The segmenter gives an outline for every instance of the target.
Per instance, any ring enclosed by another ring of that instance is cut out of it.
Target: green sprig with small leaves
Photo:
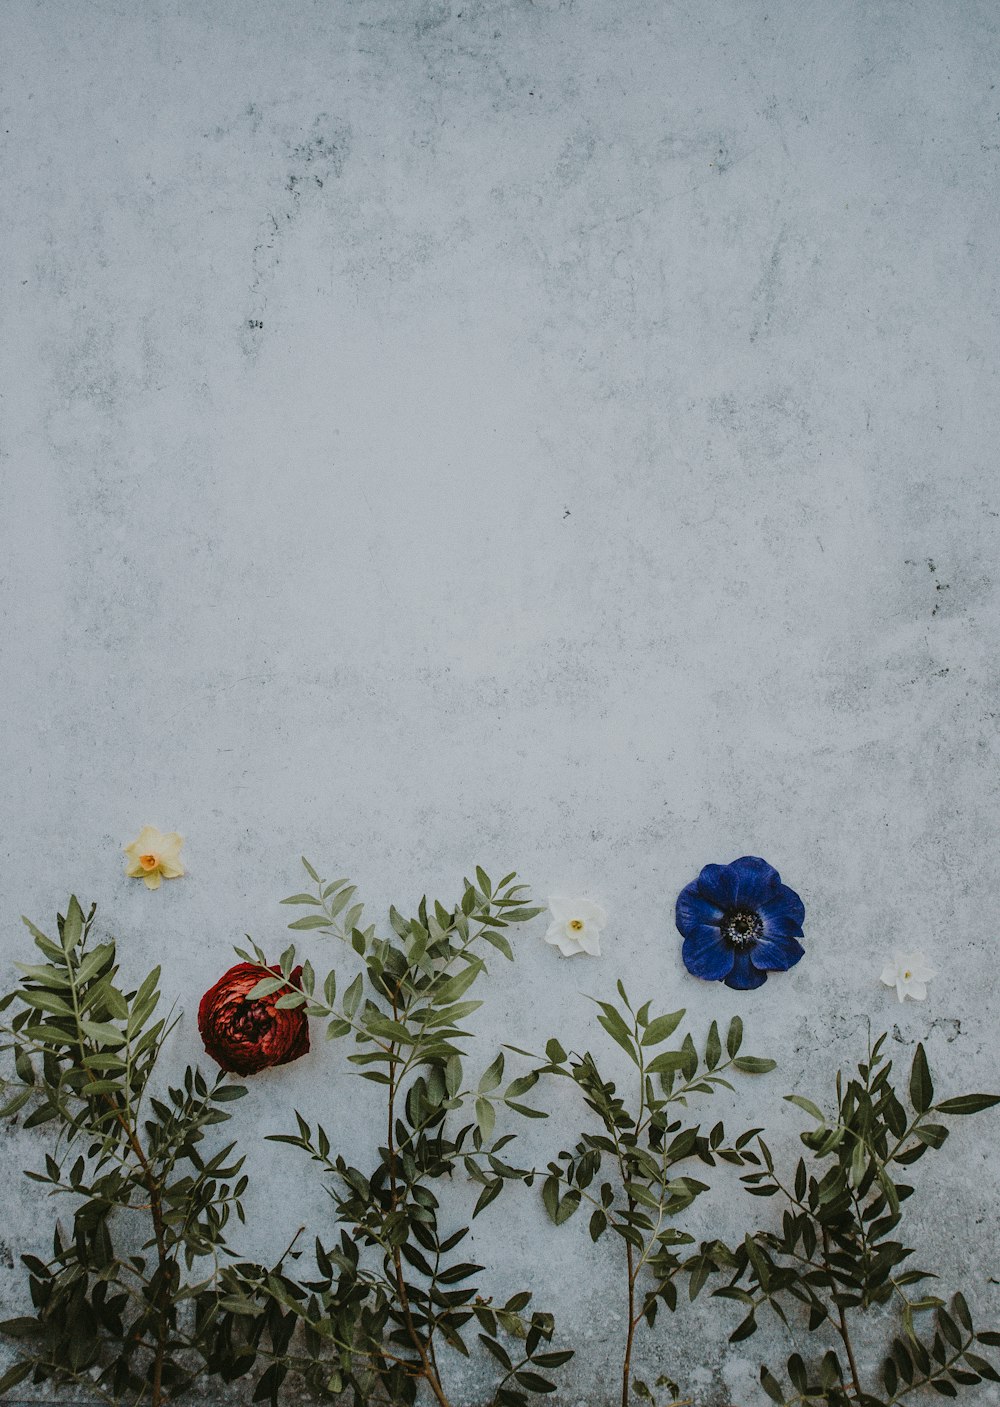
[[[598,1128],[584,1132],[579,1143],[550,1162],[540,1188],[544,1205],[556,1226],[565,1222],[586,1202],[590,1207],[589,1231],[595,1243],[610,1231],[622,1241],[627,1324],[621,1367],[621,1404],[628,1407],[632,1395],[653,1402],[653,1391],[631,1371],[635,1333],[643,1321],[652,1329],[661,1305],[671,1312],[677,1308],[677,1279],[686,1274],[692,1301],[719,1264],[715,1245],[705,1245],[695,1254],[685,1254],[695,1238],[676,1224],[676,1218],[710,1187],[684,1167],[694,1162],[711,1169],[718,1160],[740,1166],[758,1158],[746,1147],[760,1130],[748,1129],[729,1145],[723,1123],[717,1122],[707,1134],[678,1116],[692,1099],[733,1087],[726,1076],[731,1072],[760,1075],[775,1068],[772,1060],[740,1054],[744,1029],[738,1016],[729,1025],[724,1048],[717,1023],[712,1022],[701,1058],[690,1033],[684,1035],[678,1049],[662,1049],[684,1020],[684,1010],[653,1016],[650,1001],[634,1009],[621,981],[617,985],[621,1006],[598,1000],[598,1022],[635,1067],[631,1102],[601,1072],[592,1054],[568,1054],[556,1038],[547,1042],[546,1060],[534,1073],[566,1078],[575,1082],[587,1107],[598,1117]],[[657,1382],[677,1396],[678,1385],[664,1375]],[[598,1181],[606,1167],[612,1176]]]
[[[224,1105],[246,1093],[220,1076],[210,1083],[190,1066],[178,1086],[154,1093],[156,1062],[175,1021],[157,1014],[159,969],[152,970],[134,991],[119,986],[115,941],[93,942],[94,907],[86,914],[73,896],[52,939],[26,919],[43,962],[17,965],[22,975],[18,987],[0,998],[0,1011],[15,1012],[0,1029],[0,1049],[13,1056],[15,1079],[5,1081],[7,1099],[0,1116],[12,1119],[28,1108],[24,1129],[50,1128],[55,1137],[42,1171],[29,1170],[26,1175],[53,1195],[68,1194],[73,1202],[71,1231],[55,1226],[50,1259],[25,1254],[34,1313],[0,1323],[0,1331],[18,1341],[22,1355],[0,1379],[0,1394],[30,1377],[62,1386],[76,1384],[110,1404],[149,1402],[154,1407],[183,1390],[205,1369],[206,1340],[199,1327],[190,1332],[184,1305],[211,1306],[215,1271],[206,1279],[191,1278],[196,1262],[224,1254],[227,1223],[234,1212],[242,1222],[246,1180],[232,1142],[208,1155],[203,1146],[208,1129],[230,1117]]]
[[[485,972],[488,951],[513,959],[508,930],[538,915],[512,872],[495,884],[480,867],[452,908],[423,899],[410,919],[390,908],[391,937],[377,937],[375,926],[361,927],[363,909],[347,879],[325,882],[307,860],[302,861],[316,891],[299,893],[283,902],[313,910],[288,926],[339,940],[353,953],[358,969],[344,989],[335,967],[320,984],[308,960],[297,982],[294,944],[281,955],[277,977],[258,946],[237,953],[262,969],[251,996],[281,993],[277,1004],[325,1021],[328,1039],[350,1038],[355,1048],[347,1059],[384,1092],[385,1134],[374,1168],[364,1173],[334,1150],[328,1131],[296,1113],[296,1130],[272,1138],[306,1152],[327,1176],[338,1235],[315,1240],[316,1277],[300,1283],[289,1275],[246,1270],[236,1291],[249,1318],[267,1304],[271,1363],[256,1388],[257,1399],[274,1399],[288,1371],[298,1371],[313,1391],[331,1397],[350,1390],[356,1403],[412,1404],[422,1383],[442,1407],[449,1407],[442,1349],[469,1354],[468,1329],[475,1328],[482,1348],[503,1370],[492,1396],[495,1407],[527,1407],[529,1395],[553,1392],[556,1384],[544,1374],[570,1359],[572,1352],[549,1348],[554,1326],[551,1314],[526,1312],[531,1295],[522,1290],[497,1306],[479,1291],[477,1279],[484,1267],[460,1258],[469,1226],[445,1234],[439,1224],[439,1186],[461,1168],[481,1187],[474,1218],[510,1183],[532,1176],[500,1156],[515,1135],[497,1132],[499,1115],[545,1116],[523,1100],[539,1077],[531,1072],[504,1083],[505,1057],[500,1051],[476,1079],[467,1077],[468,1018],[483,1004],[468,993]],[[290,1315],[302,1328],[301,1340],[289,1336]]]
[[[911,1288],[933,1277],[932,1272],[910,1265],[914,1251],[897,1238],[914,1187],[899,1180],[902,1170],[943,1145],[950,1133],[943,1119],[974,1114],[1000,1103],[1000,1095],[969,1093],[934,1102],[934,1088],[924,1046],[917,1044],[904,1094],[894,1085],[883,1033],[849,1080],[836,1073],[836,1112],[828,1116],[818,1104],[799,1094],[785,1096],[815,1122],[800,1138],[811,1156],[799,1158],[787,1179],[779,1175],[770,1148],[759,1136],[756,1143],[764,1168],[742,1177],[748,1191],[758,1197],[779,1197],[785,1202],[780,1229],[749,1234],[733,1254],[731,1283],[713,1293],[742,1303],[748,1312],[730,1338],[736,1343],[755,1332],[758,1309],[767,1304],[787,1323],[790,1308],[806,1314],[809,1331],[831,1335],[840,1348],[829,1348],[813,1368],[796,1352],[787,1359],[788,1387],[765,1365],[760,1382],[771,1399],[785,1407],[801,1404],[829,1407],[895,1407],[927,1389],[948,1399],[984,1380],[1000,1383],[1000,1375],[979,1348],[1000,1346],[1000,1333],[975,1330],[966,1300],[959,1291],[949,1300],[921,1291],[911,1298]],[[864,1382],[853,1343],[852,1322],[872,1307],[898,1305],[903,1331],[892,1339],[875,1385]],[[918,1328],[917,1319],[933,1313],[933,1327]]]

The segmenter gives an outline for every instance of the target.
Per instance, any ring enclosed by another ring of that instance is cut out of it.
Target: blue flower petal
[[[760,857],[750,856],[743,856],[733,862],[728,868],[734,873],[737,883],[737,890],[734,907],[757,909],[774,896],[777,890],[781,887],[780,876],[776,870]]]
[[[687,885],[678,896],[676,903],[675,916],[676,925],[681,934],[686,936],[701,925],[714,925],[718,927],[723,915],[723,910],[704,896],[700,889],[700,880]]]
[[[755,968],[771,971],[786,971],[797,963],[804,955],[804,949],[794,936],[780,936],[772,938],[762,938],[750,951],[750,958]]]
[[[722,939],[718,928],[708,925],[702,925],[693,929],[685,938],[682,948],[682,956],[686,967],[693,975],[708,980],[724,979],[734,966],[734,952]]]
[[[763,923],[763,935],[768,938],[789,937],[801,937],[805,910],[801,899],[798,894],[784,884],[778,886],[776,894],[759,907],[758,911]]]
[[[708,864],[701,871],[694,887],[702,898],[714,905],[721,912],[735,906],[737,890],[737,876],[730,865]]]
[[[751,962],[749,952],[744,951],[736,954],[731,974],[724,978],[725,985],[738,990],[751,990],[761,986],[766,980],[766,973],[757,969]]]

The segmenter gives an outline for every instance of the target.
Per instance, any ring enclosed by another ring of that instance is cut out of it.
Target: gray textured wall
[[[2,370],[4,818],[0,897],[6,966],[28,948],[16,915],[49,916],[70,889],[95,900],[134,972],[162,958],[166,990],[187,1008],[177,1060],[195,1046],[194,1006],[246,930],[277,952],[301,853],[356,879],[376,910],[456,888],[472,864],[520,868],[537,893],[587,891],[609,909],[604,959],[562,962],[531,928],[513,970],[497,971],[483,1044],[578,1032],[620,974],[635,993],[689,1009],[696,1030],[739,1011],[752,1048],[783,1063],[732,1115],[775,1126],[774,1144],[792,1151],[799,1119],[780,1094],[819,1088],[834,1060],[859,1053],[867,1019],[892,1029],[903,1059],[922,1037],[946,1093],[995,1084],[997,524],[998,16],[993,3],[622,0],[229,0],[6,0],[0,17],[4,177]],[[685,975],[671,918],[674,895],[703,865],[749,851],[768,857],[806,900],[808,956],[794,972],[744,995]],[[555,1234],[528,1193],[477,1222],[475,1246],[502,1292],[530,1284],[580,1350],[566,1402],[601,1404],[624,1313],[581,1218]],[[359,1158],[374,1136],[339,1046],[258,1079],[238,1115],[258,1175],[249,1250],[271,1254],[329,1206],[306,1166],[256,1136],[288,1125],[292,1105],[324,1118]],[[923,1244],[996,1315],[996,1123],[967,1123],[927,1174]],[[757,1403],[756,1365],[789,1352],[776,1328],[731,1351],[732,1308],[702,1302],[642,1344],[639,1369],[675,1368],[703,1404]],[[40,1241],[37,1195],[18,1174],[41,1141],[5,1134],[3,1304],[24,1295],[16,1257]],[[120,847],[147,821],[185,833],[189,876],[154,893],[123,877]],[[940,971],[925,1005],[900,1008],[877,974],[892,945],[924,946]],[[718,1196],[697,1228],[725,1233],[769,1210]],[[540,1149],[562,1146],[578,1125],[571,1108],[532,1135]]]

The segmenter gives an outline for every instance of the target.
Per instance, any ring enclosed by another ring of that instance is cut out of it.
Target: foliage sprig
[[[699,1123],[686,1123],[683,1114],[691,1100],[733,1087],[727,1073],[760,1074],[774,1069],[773,1060],[741,1054],[743,1027],[740,1018],[732,1018],[724,1047],[717,1023],[712,1021],[701,1057],[690,1033],[685,1033],[677,1049],[662,1049],[684,1020],[684,1009],[653,1016],[651,1001],[634,1008],[621,981],[616,985],[621,1005],[598,1000],[598,1022],[635,1067],[630,1099],[602,1074],[592,1053],[568,1053],[554,1037],[546,1044],[546,1061],[534,1073],[572,1079],[599,1125],[585,1132],[573,1149],[561,1151],[549,1164],[540,1191],[551,1220],[560,1226],[586,1201],[590,1206],[589,1232],[596,1243],[610,1230],[623,1244],[627,1325],[621,1365],[621,1404],[628,1407],[632,1394],[652,1402],[654,1394],[646,1383],[631,1376],[635,1333],[643,1321],[652,1329],[661,1305],[671,1312],[677,1308],[677,1280],[686,1274],[692,1301],[718,1264],[714,1245],[686,1254],[695,1238],[674,1222],[710,1185],[689,1171],[692,1163],[714,1169],[717,1160],[741,1166],[758,1160],[748,1145],[760,1130],[748,1129],[729,1144],[721,1120],[704,1134]],[[656,1386],[665,1386],[676,1396],[679,1390],[675,1381],[663,1375]],[[604,1167],[611,1168],[611,1177],[597,1183]]]
[[[208,1155],[203,1146],[207,1130],[231,1117],[224,1106],[246,1090],[187,1067],[179,1085],[154,1093],[156,1063],[174,1021],[159,1015],[159,968],[154,968],[134,991],[120,986],[115,941],[93,942],[94,906],[86,915],[74,895],[57,919],[57,940],[26,920],[43,963],[17,965],[22,975],[18,987],[0,998],[0,1011],[16,1010],[3,1026],[1,1049],[13,1054],[15,1081],[6,1081],[8,1098],[0,1117],[12,1118],[28,1107],[25,1130],[54,1124],[57,1136],[41,1170],[26,1175],[55,1195],[68,1194],[73,1202],[71,1230],[54,1229],[52,1257],[24,1256],[34,1313],[4,1322],[0,1330],[20,1342],[23,1355],[0,1379],[0,1393],[31,1376],[35,1383],[78,1384],[110,1403],[148,1398],[154,1407],[187,1387],[205,1368],[206,1338],[189,1327],[185,1306],[212,1303],[215,1270],[201,1280],[190,1275],[197,1262],[224,1254],[226,1227],[233,1212],[242,1221],[246,1179],[231,1142]]]
[[[422,1382],[442,1407],[449,1403],[441,1350],[469,1355],[468,1329],[476,1328],[481,1345],[504,1371],[491,1396],[496,1407],[527,1407],[529,1396],[556,1390],[544,1373],[568,1361],[572,1351],[551,1349],[552,1315],[526,1312],[531,1296],[522,1290],[496,1308],[475,1282],[484,1267],[456,1256],[469,1226],[446,1233],[439,1222],[439,1185],[461,1169],[482,1188],[472,1216],[478,1215],[511,1182],[532,1176],[500,1157],[515,1135],[497,1132],[498,1114],[545,1117],[522,1099],[539,1079],[532,1071],[504,1084],[505,1056],[499,1051],[477,1078],[467,1078],[468,1018],[483,1004],[468,993],[487,970],[484,948],[514,959],[507,930],[536,916],[512,872],[495,884],[480,867],[452,908],[422,899],[412,918],[390,908],[391,936],[377,937],[375,926],[360,927],[363,909],[347,879],[326,882],[306,859],[302,861],[316,891],[296,894],[284,902],[314,910],[288,926],[341,940],[354,953],[359,969],[345,988],[333,967],[321,984],[307,960],[297,982],[294,944],[281,955],[277,977],[259,947],[237,952],[261,968],[261,979],[250,995],[281,994],[278,1006],[297,1006],[327,1023],[328,1039],[350,1038],[355,1048],[347,1057],[362,1077],[383,1089],[385,1137],[367,1174],[336,1152],[326,1129],[296,1113],[296,1130],[271,1137],[306,1152],[328,1178],[337,1235],[315,1242],[316,1278],[303,1282],[247,1277],[242,1289],[250,1303],[260,1303],[262,1295],[302,1322],[309,1362],[271,1337],[272,1362],[257,1388],[257,1398],[274,1397],[288,1370],[302,1370],[310,1387],[328,1396],[351,1390],[356,1402],[412,1403]]]
[[[949,1301],[922,1290],[912,1299],[909,1290],[934,1276],[931,1271],[909,1265],[914,1252],[897,1237],[914,1187],[900,1180],[901,1170],[942,1147],[950,1133],[942,1118],[974,1114],[1000,1103],[1000,1096],[976,1093],[934,1101],[934,1086],[923,1044],[917,1044],[904,1093],[891,1081],[893,1063],[885,1053],[886,1034],[882,1034],[849,1080],[836,1073],[836,1111],[829,1117],[817,1103],[797,1093],[785,1097],[811,1117],[815,1126],[799,1135],[811,1158],[799,1157],[789,1177],[779,1176],[771,1150],[759,1135],[755,1142],[764,1167],[742,1178],[752,1196],[783,1198],[781,1230],[749,1233],[733,1253],[731,1282],[713,1293],[742,1303],[748,1312],[730,1338],[737,1343],[756,1331],[758,1309],[768,1304],[786,1324],[790,1308],[806,1313],[809,1331],[830,1331],[840,1349],[830,1348],[813,1369],[795,1352],[787,1360],[788,1388],[767,1366],[761,1369],[761,1383],[772,1400],[787,1407],[806,1402],[833,1407],[893,1407],[926,1386],[946,1398],[985,1379],[1000,1383],[1000,1373],[977,1351],[980,1346],[1000,1346],[1000,1333],[975,1330],[964,1295],[957,1293]],[[893,1338],[881,1365],[878,1387],[866,1383],[860,1371],[851,1328],[856,1315],[877,1306],[898,1305],[903,1331]],[[933,1310],[933,1328],[918,1328],[916,1317]]]

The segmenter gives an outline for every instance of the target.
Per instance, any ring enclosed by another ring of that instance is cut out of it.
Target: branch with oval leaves
[[[542,1175],[541,1196],[553,1224],[562,1225],[586,1202],[590,1207],[589,1231],[595,1243],[610,1231],[622,1242],[623,1295],[627,1313],[621,1368],[621,1404],[628,1407],[632,1396],[652,1400],[650,1386],[631,1376],[635,1333],[643,1322],[653,1328],[660,1308],[677,1309],[677,1279],[687,1275],[689,1297],[694,1300],[710,1274],[728,1263],[726,1247],[712,1244],[688,1255],[695,1238],[676,1225],[676,1218],[710,1187],[688,1169],[693,1162],[714,1169],[717,1160],[739,1166],[758,1161],[748,1145],[759,1130],[749,1129],[730,1144],[720,1121],[707,1132],[677,1116],[693,1101],[722,1089],[733,1090],[728,1073],[763,1074],[775,1068],[772,1060],[741,1054],[743,1030],[739,1017],[731,1020],[724,1048],[717,1023],[712,1021],[701,1056],[688,1032],[677,1049],[662,1049],[683,1022],[684,1010],[653,1016],[651,1001],[633,1008],[622,982],[618,983],[619,1004],[597,1000],[597,1021],[634,1067],[630,1096],[620,1093],[615,1082],[605,1077],[591,1052],[568,1053],[556,1038],[546,1044],[546,1059],[533,1073],[572,1080],[598,1125],[585,1131],[574,1149],[561,1151]],[[658,1382],[677,1395],[678,1385],[665,1376]],[[607,1167],[613,1175],[598,1180]]]
[[[553,1317],[540,1311],[528,1314],[529,1292],[518,1292],[498,1307],[477,1288],[481,1266],[455,1255],[470,1230],[466,1225],[446,1235],[439,1224],[439,1191],[460,1167],[482,1189],[471,1216],[477,1216],[510,1182],[530,1179],[531,1172],[508,1163],[505,1151],[515,1135],[498,1131],[498,1113],[545,1117],[523,1099],[540,1078],[533,1071],[505,1082],[505,1055],[499,1052],[478,1076],[467,1079],[469,1018],[482,1004],[470,991],[487,970],[487,953],[515,956],[507,933],[536,915],[512,872],[495,885],[480,867],[452,908],[422,899],[412,918],[390,908],[390,936],[378,937],[375,926],[361,927],[363,909],[347,880],[324,881],[306,860],[302,861],[316,892],[301,892],[285,902],[312,910],[288,926],[343,942],[356,969],[346,984],[334,966],[320,984],[310,961],[299,963],[294,945],[283,953],[274,973],[259,946],[237,952],[262,972],[250,998],[274,998],[278,1010],[298,1009],[327,1023],[328,1039],[350,1038],[355,1048],[347,1057],[360,1076],[384,1091],[384,1137],[374,1168],[362,1172],[337,1152],[326,1129],[296,1113],[296,1130],[271,1138],[304,1151],[325,1173],[335,1213],[336,1236],[316,1239],[317,1277],[307,1282],[248,1282],[242,1290],[250,1304],[272,1295],[300,1321],[307,1362],[293,1345],[274,1355],[257,1393],[274,1399],[287,1371],[303,1371],[310,1386],[331,1395],[350,1389],[358,1400],[411,1404],[423,1383],[441,1407],[448,1407],[444,1350],[467,1356],[469,1328],[504,1372],[492,1398],[497,1407],[526,1407],[530,1395],[555,1390],[546,1373],[568,1360],[571,1351],[552,1349]],[[519,1342],[521,1353],[504,1346],[503,1337]]]
[[[904,1091],[892,1080],[893,1062],[886,1054],[883,1033],[850,1078],[836,1072],[834,1111],[829,1115],[813,1100],[797,1093],[785,1097],[809,1116],[814,1126],[799,1136],[810,1157],[799,1157],[787,1177],[779,1173],[770,1147],[759,1136],[755,1144],[764,1166],[742,1178],[750,1194],[763,1198],[782,1198],[781,1228],[750,1234],[734,1252],[731,1283],[713,1293],[739,1302],[747,1312],[730,1339],[738,1343],[756,1331],[758,1309],[767,1304],[793,1329],[792,1310],[805,1317],[808,1331],[834,1342],[813,1367],[796,1351],[787,1360],[788,1388],[766,1366],[761,1369],[761,1384],[775,1403],[812,1403],[826,1407],[894,1407],[926,1389],[949,1398],[986,1380],[1000,1383],[1000,1374],[979,1349],[1000,1346],[1000,1333],[976,1330],[965,1297],[957,1292],[950,1300],[922,1290],[911,1299],[910,1288],[935,1277],[931,1271],[909,1264],[915,1252],[897,1237],[915,1188],[900,1179],[900,1171],[942,1147],[951,1132],[943,1119],[976,1114],[1000,1103],[1000,1094],[965,1094],[934,1102],[934,1087],[924,1046],[917,1044]],[[896,1305],[903,1331],[892,1338],[875,1385],[862,1374],[854,1344],[857,1316]],[[917,1327],[930,1314],[932,1327]]]
[[[158,1405],[181,1391],[207,1370],[208,1350],[200,1321],[192,1330],[185,1309],[213,1298],[215,1272],[191,1275],[197,1263],[224,1253],[231,1214],[242,1220],[247,1179],[232,1141],[208,1155],[203,1146],[208,1128],[231,1117],[224,1105],[246,1093],[220,1074],[211,1082],[189,1065],[177,1086],[158,1087],[154,1078],[162,1048],[175,1022],[171,1015],[159,1016],[159,968],[152,969],[134,990],[121,986],[115,940],[94,942],[94,906],[85,914],[74,895],[58,921],[54,939],[26,919],[41,961],[17,964],[21,982],[0,1000],[0,1011],[14,1011],[2,1028],[0,1049],[12,1053],[16,1080],[4,1082],[10,1096],[0,1115],[11,1120],[29,1109],[21,1127],[53,1136],[42,1171],[28,1169],[26,1176],[53,1196],[69,1197],[73,1217],[68,1234],[55,1222],[50,1258],[24,1255],[34,1312],[0,1323],[0,1331],[18,1341],[22,1355],[0,1379],[0,1394],[26,1380],[84,1387],[88,1398]]]

